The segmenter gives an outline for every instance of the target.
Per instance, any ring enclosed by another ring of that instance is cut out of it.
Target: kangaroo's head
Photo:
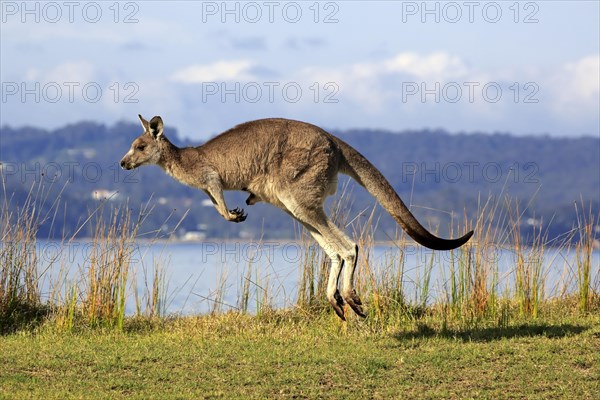
[[[145,131],[132,142],[130,150],[125,154],[120,163],[121,167],[128,170],[136,168],[142,165],[153,164],[157,164],[161,158],[161,142],[165,139],[163,135],[163,122],[160,116],[155,116],[148,123],[140,114],[138,116]]]

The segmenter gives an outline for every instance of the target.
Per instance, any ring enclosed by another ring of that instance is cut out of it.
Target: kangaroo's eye
[[[137,150],[142,151],[145,149],[145,145],[138,145],[136,148]]]

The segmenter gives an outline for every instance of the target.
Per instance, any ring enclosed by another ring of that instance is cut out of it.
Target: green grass
[[[351,320],[346,325],[332,315],[310,318],[288,311],[255,316],[230,313],[199,317],[176,318],[149,323],[142,320],[126,320],[124,332],[89,329],[70,334],[43,328],[36,333],[11,334],[0,338],[0,398],[23,399],[116,398],[165,399],[212,398],[339,398],[362,399],[417,398],[538,399],[557,398],[592,399],[600,397],[600,318],[597,314],[563,319],[539,319],[534,322],[515,323],[503,328],[482,326],[466,329],[440,329],[434,320],[423,319],[399,328],[377,331],[366,321]]]

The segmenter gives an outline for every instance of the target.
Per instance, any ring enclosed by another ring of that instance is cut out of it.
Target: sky
[[[329,129],[369,128],[396,131],[427,128],[459,132],[509,132],[517,135],[540,134],[571,137],[600,135],[600,1],[415,1],[258,1],[254,2],[192,1],[114,1],[30,2],[0,1],[0,125],[22,126],[29,125],[51,129],[84,120],[111,124],[121,121],[137,121],[137,113],[148,119],[157,114],[181,135],[191,139],[205,139],[244,121],[269,117],[282,117],[307,121]]]

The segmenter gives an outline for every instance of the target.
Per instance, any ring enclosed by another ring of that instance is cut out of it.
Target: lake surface
[[[144,297],[154,278],[154,266],[159,264],[159,269],[164,272],[166,288],[163,294],[167,313],[196,314],[210,312],[214,307],[224,310],[237,308],[245,283],[250,289],[249,311],[255,310],[265,299],[274,307],[286,307],[295,304],[304,258],[307,254],[305,246],[295,242],[263,241],[265,242],[136,243],[132,250],[131,271],[139,298]],[[434,252],[419,246],[405,246],[402,250],[392,245],[378,245],[370,250],[369,263],[375,276],[380,278],[404,268],[403,283],[405,294],[410,301],[423,302],[423,283],[430,269],[430,282],[426,301],[430,303],[446,296],[453,260],[450,252]],[[37,248],[38,262],[44,274],[42,280],[43,291],[47,293],[59,277],[58,271],[66,266],[70,270],[60,279],[75,281],[78,273],[89,261],[92,245],[88,242],[64,243],[40,241]],[[545,295],[549,297],[556,296],[565,291],[573,292],[576,286],[576,255],[573,250],[546,248],[542,261]],[[490,247],[486,252],[485,262],[498,267],[498,288],[501,292],[512,289],[515,280],[514,269],[516,257],[514,251],[499,247]],[[592,256],[594,287],[600,286],[599,278],[600,252],[595,251]],[[135,311],[133,285],[126,308],[129,315]],[[357,275],[366,274],[364,270],[364,260],[359,260]],[[311,250],[318,250],[315,245],[310,245]],[[405,262],[400,262],[402,255]]]

